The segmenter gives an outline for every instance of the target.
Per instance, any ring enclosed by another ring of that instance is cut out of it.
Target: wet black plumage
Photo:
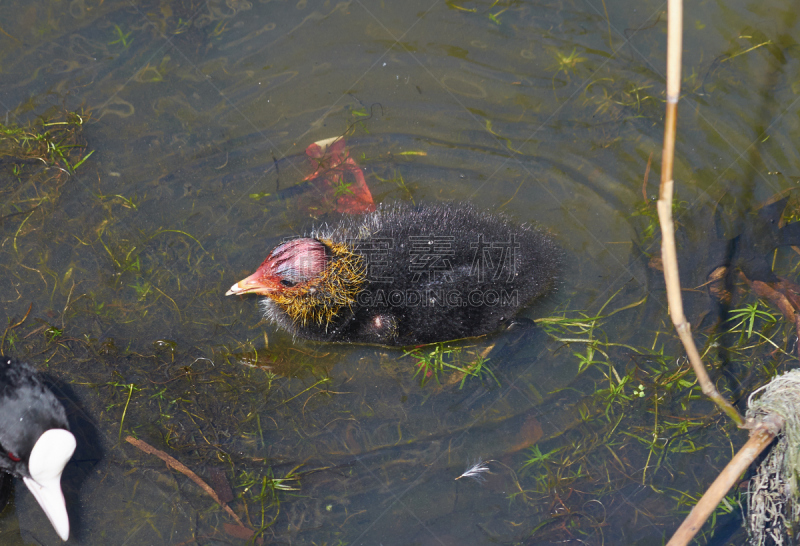
[[[561,260],[561,251],[544,229],[514,224],[501,215],[490,214],[465,204],[392,204],[363,215],[344,218],[337,226],[317,228],[308,237],[291,240],[275,248],[255,273],[233,286],[227,295],[253,293],[268,296],[261,301],[266,316],[298,337],[321,341],[371,343],[400,346],[435,342],[487,334],[516,314],[518,310],[554,287]]]
[[[60,484],[61,471],[75,449],[74,438],[68,431],[69,427],[64,407],[47,387],[32,367],[22,362],[6,357],[0,357],[0,472],[22,479],[34,495],[62,539],[67,540],[69,527]]]
[[[22,362],[4,357],[0,361],[0,444],[2,451],[0,458],[0,468],[20,478],[27,475],[27,460],[35,443],[44,431],[55,428],[69,429],[64,407],[44,384],[41,379],[32,367]],[[17,462],[10,460],[6,455],[10,452],[22,461]]]

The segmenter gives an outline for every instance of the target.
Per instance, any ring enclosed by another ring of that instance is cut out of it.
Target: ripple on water
[[[487,92],[480,85],[466,80],[458,76],[450,75],[445,75],[440,82],[445,86],[445,88],[454,93],[471,98],[484,98],[487,96]]]

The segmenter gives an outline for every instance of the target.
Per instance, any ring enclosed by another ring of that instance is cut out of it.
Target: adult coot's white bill
[[[69,522],[60,482],[63,469],[75,450],[76,441],[69,429],[64,408],[29,365],[7,357],[0,357],[0,472],[5,472],[22,479],[46,514],[59,536],[65,541],[69,538]]]

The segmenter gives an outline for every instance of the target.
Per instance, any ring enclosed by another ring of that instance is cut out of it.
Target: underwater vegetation
[[[92,162],[85,139],[87,113],[47,115],[31,125],[9,126],[2,167],[15,176],[5,177],[1,255],[9,318],[0,338],[2,354],[30,354],[51,375],[71,385],[97,423],[109,464],[121,465],[135,476],[128,491],[153,488],[146,475],[166,473],[161,463],[121,441],[129,436],[171,456],[206,482],[243,524],[234,525],[223,508],[189,477],[173,473],[162,486],[188,496],[197,511],[199,528],[213,535],[272,540],[276,537],[301,536],[332,517],[342,532],[355,517],[349,506],[367,506],[385,471],[412,479],[421,466],[435,470],[449,483],[463,471],[465,463],[483,458],[454,488],[481,487],[480,497],[501,489],[510,514],[525,521],[524,527],[485,527],[487,535],[528,543],[577,537],[597,541],[609,516],[629,508],[643,490],[658,491],[661,502],[635,506],[644,518],[671,523],[673,512],[689,510],[706,486],[704,478],[680,471],[699,456],[723,460],[734,446],[736,433],[701,393],[665,318],[644,342],[620,335],[622,325],[661,312],[655,301],[623,288],[595,313],[570,308],[569,297],[547,316],[536,318],[535,343],[514,344],[511,333],[485,339],[411,347],[398,352],[376,347],[362,348],[360,360],[344,369],[336,364],[351,348],[325,345],[298,345],[258,323],[257,315],[226,312],[221,322],[207,312],[224,304],[221,293],[236,273],[194,225],[169,226],[145,220],[150,194],[125,195],[102,183],[92,189],[92,208],[55,226],[54,205]],[[698,332],[704,342],[703,354],[715,370],[725,369],[751,386],[785,369],[793,359],[793,326],[771,305],[737,281],[725,323],[706,322]],[[539,346],[564,367],[565,383],[542,376],[530,348]],[[738,518],[738,489],[715,514],[716,518]],[[735,401],[747,388],[718,374],[720,389]],[[646,224],[653,218],[645,205],[639,213],[643,246],[651,240]],[[400,192],[413,191],[396,170],[392,184]],[[34,287],[45,296],[31,303],[24,287]],[[481,446],[492,443],[492,451],[474,451],[465,435]],[[142,509],[132,517],[145,521],[158,517]],[[518,398],[498,398],[507,389],[518,393]],[[257,199],[251,206],[279,207]],[[42,158],[29,157],[36,145]],[[102,264],[96,273],[88,264]]]
[[[29,122],[22,124],[0,122],[0,171],[2,178],[0,185],[0,223],[17,216],[24,217],[20,230],[40,206],[52,207],[58,199],[59,192],[70,176],[75,173],[95,152],[88,147],[82,131],[91,118],[91,112],[65,110],[62,106],[52,106]]]
[[[72,32],[72,16],[39,21],[59,27],[59,46],[78,54],[82,66],[53,57],[51,50],[25,60],[48,71],[75,70],[97,99],[83,110],[62,103],[41,115],[23,108],[7,117],[0,153],[0,291],[4,312],[0,353],[26,355],[85,404],[69,413],[91,415],[103,452],[79,457],[70,465],[87,476],[83,489],[67,482],[67,494],[84,502],[88,528],[148,531],[142,542],[162,543],[171,528],[178,543],[193,540],[345,544],[386,514],[375,529],[404,538],[418,521],[380,495],[398,499],[415,486],[414,512],[490,541],[527,544],[572,541],[599,544],[637,537],[689,510],[704,489],[709,468],[726,459],[740,436],[700,394],[663,310],[657,281],[651,296],[628,284],[600,309],[583,309],[582,286],[563,285],[557,306],[527,313],[537,324],[532,340],[514,343],[514,331],[479,340],[408,347],[402,350],[297,343],[265,322],[251,305],[226,301],[220,294],[250,267],[255,243],[266,251],[323,216],[280,193],[310,175],[302,155],[283,157],[264,146],[263,135],[282,143],[295,136],[285,128],[307,122],[303,93],[279,125],[258,116],[279,85],[302,89],[302,74],[267,65],[261,39],[271,46],[280,26],[262,18],[257,28],[238,25],[256,11],[255,2],[140,2],[144,24],[113,12],[109,2],[94,4],[88,15],[101,22],[89,38]],[[585,127],[592,152],[628,141],[633,127],[657,126],[662,104],[657,75],[618,63],[581,88],[604,55],[562,37],[561,24],[546,24],[548,30],[512,52],[532,62],[526,71],[510,71],[504,98],[519,110],[485,101],[469,107],[481,130],[457,135],[460,141],[381,134],[365,118],[376,112],[348,90],[348,105],[323,120],[334,134],[356,123],[350,149],[377,201],[463,198],[463,178],[479,172],[468,164],[451,169],[454,183],[442,183],[417,164],[467,157],[543,159],[523,145],[549,104],[534,101],[536,85],[557,105],[579,90],[564,120]],[[793,328],[771,302],[737,281],[726,321],[700,320],[698,331],[720,389],[734,400],[793,363]],[[449,1],[447,11],[509,36],[533,6],[515,1]],[[495,91],[473,83],[505,70],[502,52],[471,48],[447,53],[486,72],[471,80],[443,79],[463,100]],[[656,233],[652,206],[644,203],[633,220],[644,257]],[[512,209],[525,192],[521,179],[509,189],[495,180],[485,187],[490,201]],[[215,491],[217,502],[193,479],[125,440],[130,437],[173,457]],[[733,491],[708,528],[738,519],[739,489]],[[196,67],[172,51],[147,47],[163,34],[186,51]],[[335,12],[304,12],[296,5],[302,32]],[[351,197],[356,186],[342,175],[333,189],[333,200]],[[428,100],[434,83],[408,86],[415,99]],[[205,80],[225,83],[211,103],[203,93]],[[781,254],[776,268],[785,273],[797,269],[790,254]],[[117,84],[130,78],[139,91],[111,96]],[[707,85],[703,72],[686,76],[690,91]],[[586,174],[567,160],[562,175],[582,180]],[[584,31],[588,15],[577,9],[570,23]],[[692,292],[707,300],[707,288],[696,282]],[[182,90],[178,80],[198,89],[197,96]],[[387,118],[397,123],[404,116],[387,108]],[[566,141],[578,134],[558,123]],[[256,117],[255,126],[242,125],[240,116]],[[206,62],[199,53],[222,52]],[[110,543],[100,530],[94,542]],[[238,527],[223,504],[242,521]]]

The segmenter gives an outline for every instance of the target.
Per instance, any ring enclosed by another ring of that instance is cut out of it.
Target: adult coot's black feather
[[[501,216],[481,212],[469,205],[441,204],[418,205],[394,204],[364,215],[345,218],[336,228],[323,227],[312,232],[309,237],[290,240],[274,248],[255,273],[232,286],[227,295],[253,293],[265,296],[262,304],[265,315],[296,336],[321,341],[372,343],[397,346],[436,342],[482,335],[495,330],[503,320],[511,318],[519,309],[553,287],[562,254],[549,235],[541,229],[513,224]]]
[[[69,522],[60,483],[62,471],[76,448],[75,438],[70,432],[64,408],[31,367],[21,362],[5,357],[0,357],[0,472],[5,472],[22,479],[46,514],[59,536],[66,541],[69,535]]]

